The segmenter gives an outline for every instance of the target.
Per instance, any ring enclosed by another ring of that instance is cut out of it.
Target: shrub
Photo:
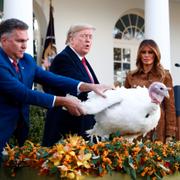
[[[42,139],[44,128],[44,118],[46,113],[46,109],[45,109],[41,107],[35,106],[31,106],[30,109],[30,126],[29,135],[28,139],[33,142],[36,143],[40,143]]]
[[[43,107],[34,106],[30,106],[30,124],[28,140],[32,141],[34,143],[41,143],[44,129],[44,118],[46,113],[46,109],[42,108]],[[17,142],[13,135],[9,142],[10,145],[13,146],[17,145]]]

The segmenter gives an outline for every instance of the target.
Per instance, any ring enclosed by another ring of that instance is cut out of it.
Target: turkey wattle
[[[143,87],[130,88],[128,89],[123,87],[113,90],[109,90],[105,92],[106,98],[101,97],[93,92],[90,92],[88,96],[88,100],[82,103],[82,108],[86,114],[94,114],[96,122],[93,128],[87,131],[87,132],[91,137],[95,136],[99,136],[103,139],[104,138],[108,138],[110,134],[119,131],[122,136],[127,136],[131,140],[141,135],[145,136],[147,133],[156,127],[160,118],[160,103],[163,101],[164,97],[169,97],[168,89],[163,83],[157,82],[153,82],[149,88]]]

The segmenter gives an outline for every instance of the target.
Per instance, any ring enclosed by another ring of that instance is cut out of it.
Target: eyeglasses
[[[141,51],[142,56],[143,55],[147,55],[145,54],[150,55],[154,55],[154,52],[152,51]]]
[[[80,34],[79,37],[81,37],[83,39],[90,39],[90,41],[93,37],[93,35],[91,34]]]

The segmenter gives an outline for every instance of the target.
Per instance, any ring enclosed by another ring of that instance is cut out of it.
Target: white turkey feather
[[[90,92],[88,96],[88,100],[82,103],[82,108],[86,114],[94,114],[96,123],[92,129],[86,132],[91,136],[99,136],[103,138],[108,137],[112,133],[119,131],[121,135],[129,135],[136,136],[142,135],[144,136],[150,131],[156,127],[160,118],[160,108],[159,103],[163,100],[164,96],[168,96],[168,88],[162,83],[157,82],[152,85],[150,90],[144,87],[129,88],[129,89],[123,87],[113,90],[109,90],[104,93],[106,98],[101,97],[93,92]]]

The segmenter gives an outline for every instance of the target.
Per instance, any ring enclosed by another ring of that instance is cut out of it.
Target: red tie
[[[82,63],[84,66],[89,77],[92,83],[94,83],[94,80],[87,66],[86,61],[84,56],[82,59]]]
[[[12,60],[14,61],[12,63],[15,68],[16,72],[19,72],[19,69],[18,64],[16,60]]]

